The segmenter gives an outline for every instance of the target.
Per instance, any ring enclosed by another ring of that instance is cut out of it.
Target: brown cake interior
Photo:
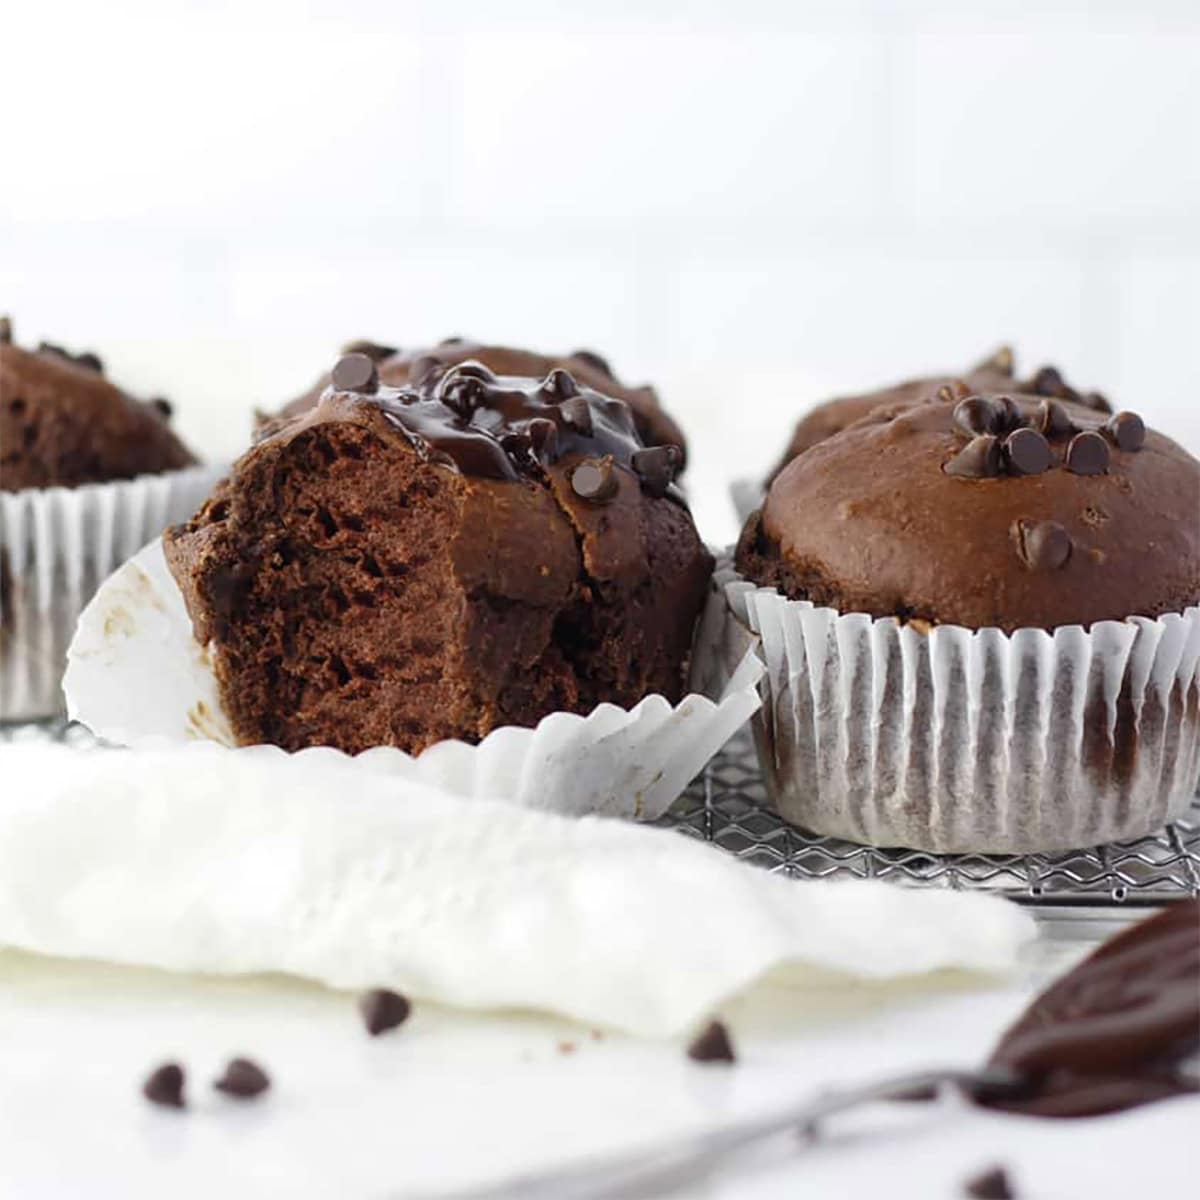
[[[612,502],[590,505],[568,483],[575,456],[528,476],[504,480],[461,473],[422,455],[371,402],[335,396],[253,449],[194,521],[167,536],[168,556],[202,643],[211,645],[225,705],[241,743],[271,742],[287,749],[329,744],[352,752],[383,744],[416,751],[445,738],[479,739],[501,724],[532,725],[552,711],[588,712],[604,699],[629,706],[651,691],[677,698],[682,690],[692,627],[711,565],[684,507],[669,498],[644,496],[634,472],[618,468]]]

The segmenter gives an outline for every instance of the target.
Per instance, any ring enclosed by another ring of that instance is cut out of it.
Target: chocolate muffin
[[[485,344],[453,336],[430,348],[405,352],[396,348],[362,340],[345,345],[343,353],[363,353],[377,363],[381,382],[397,387],[420,382],[428,375],[438,375],[467,360],[481,363],[496,375],[541,379],[554,369],[565,369],[584,387],[627,402],[631,410],[638,435],[645,446],[672,445],[681,450],[680,469],[686,464],[686,443],[680,426],[662,409],[656,390],[649,385],[633,386],[622,384],[605,358],[591,350],[577,350],[559,357],[521,349]],[[284,407],[281,416],[290,417],[313,407],[329,384],[329,376],[324,376],[313,388]]]
[[[73,354],[59,346],[43,343],[28,351],[13,343],[11,321],[0,321],[0,490],[13,492],[28,488],[69,487],[173,470],[194,464],[194,458],[169,427],[170,406],[163,400],[141,401],[106,380],[100,358],[92,352]]]
[[[321,398],[271,425],[192,521],[167,532],[166,559],[183,592],[198,641],[210,648],[227,713],[240,743],[273,743],[290,750],[324,744],[352,752],[389,744],[414,753],[447,737],[476,742],[501,725],[533,725],[552,711],[586,713],[605,700],[625,707],[656,691],[675,702],[685,690],[690,641],[713,565],[673,480],[681,457],[677,447],[642,445],[629,404],[583,385],[566,369],[554,368],[542,379],[498,378],[480,362],[420,371],[402,388],[384,385],[374,357],[357,351],[340,359]]]
[[[1014,372],[1014,357],[1011,349],[1005,346],[961,376],[945,375],[918,378],[860,395],[841,397],[822,403],[808,412],[797,425],[784,455],[767,480],[768,486],[788,462],[808,448],[839,432],[877,409],[915,402],[931,396],[941,387],[961,377],[975,391],[1011,391],[1066,400],[1106,413],[1112,411],[1107,401],[1099,392],[1081,393],[1070,386],[1056,368],[1049,366],[1041,367],[1027,381],[1017,381]]]
[[[795,458],[774,481],[762,509],[747,522],[723,588],[734,632],[752,633],[766,666],[764,706],[753,720],[769,796],[786,820],[828,836],[943,853],[1024,853],[1073,848],[1145,836],[1189,810],[1200,773],[1200,463],[1129,411],[1111,415],[1052,397],[975,393],[960,381],[930,400],[880,409]]]
[[[981,628],[1045,628],[1182,611],[1200,599],[1200,463],[1164,435],[1146,430],[1136,414],[1123,412],[1111,417],[1068,401],[1021,395],[973,395],[959,382],[930,402],[879,408],[837,436],[813,447],[776,478],[762,510],[746,526],[738,547],[738,570],[756,582],[837,610]]]

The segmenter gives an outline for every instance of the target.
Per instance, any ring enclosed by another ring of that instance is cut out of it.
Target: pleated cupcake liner
[[[1076,848],[1145,836],[1187,813],[1200,781],[1200,606],[1154,619],[1138,616],[1058,629],[974,630],[844,613],[795,600],[741,578],[726,555],[718,567],[713,589],[724,599],[726,656],[753,642],[764,664],[763,706],[753,723],[770,800],[783,818],[812,831],[865,844],[908,847],[936,852],[1026,853]]]
[[[124,481],[0,493],[0,720],[25,720],[53,716],[64,709],[61,685],[67,650],[79,614],[104,579],[134,552],[168,525],[189,518],[224,472],[224,467],[198,466]]]
[[[352,757],[359,769],[431,786],[461,796],[504,800],[521,806],[572,815],[598,814],[648,820],[658,819],[719,749],[760,706],[758,686],[764,667],[749,647],[739,663],[731,663],[718,675],[694,671],[692,692],[675,705],[659,693],[647,696],[631,709],[603,703],[586,716],[561,711],[544,717],[535,728],[501,727],[476,744],[446,739],[413,756],[395,747],[376,747]],[[84,612],[70,647],[65,682],[70,714],[107,740],[124,746],[145,747],[208,739],[232,747],[236,744],[207,651],[195,641],[183,597],[166,563],[160,538],[154,540],[106,580]],[[710,620],[699,624],[692,661],[698,666],[716,661],[706,641],[723,636],[723,622]],[[302,755],[349,757],[329,747],[298,751]],[[254,749],[255,754],[286,755],[285,750],[269,747]]]

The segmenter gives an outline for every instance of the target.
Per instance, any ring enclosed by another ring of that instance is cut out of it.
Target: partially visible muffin
[[[1014,354],[1006,345],[961,376],[943,375],[918,378],[863,394],[836,398],[817,405],[801,418],[781,459],[768,478],[767,486],[794,457],[878,409],[914,402],[932,396],[941,387],[961,378],[975,391],[1012,391],[1067,400],[1103,412],[1112,411],[1107,400],[1098,392],[1082,393],[1071,387],[1056,368],[1048,365],[1039,369],[1026,381],[1018,381],[1015,376]]]
[[[1145,429],[1135,413],[1104,414],[1068,401],[1021,395],[963,395],[968,389],[961,383],[950,398],[881,408],[800,456],[777,477],[760,512],[746,525],[738,549],[738,570],[758,583],[836,610],[1010,631],[1179,612],[1200,600],[1200,464],[1168,437]]]
[[[343,353],[362,353],[377,362],[381,382],[397,387],[420,382],[427,376],[439,374],[458,364],[469,361],[480,362],[496,375],[541,379],[554,369],[566,369],[582,386],[625,401],[630,407],[638,435],[645,446],[674,445],[681,450],[680,468],[686,465],[686,443],[681,428],[662,407],[656,390],[650,385],[630,386],[621,382],[605,358],[590,350],[577,350],[565,355],[547,355],[528,350],[482,343],[453,336],[430,348],[409,351],[362,340],[345,345]],[[281,416],[291,417],[313,406],[330,382],[327,374],[311,389],[284,407]]]
[[[340,360],[323,395],[292,417],[272,423],[195,518],[165,536],[168,563],[184,595],[198,641],[211,649],[225,709],[239,741],[299,748],[324,744],[352,752],[387,744],[415,753],[444,738],[478,741],[498,725],[533,725],[552,711],[587,713],[604,700],[628,707],[654,691],[676,702],[685,690],[691,638],[713,565],[673,479],[680,460],[675,446],[644,447],[626,402],[596,392],[559,367],[539,379],[498,378],[479,362],[416,373],[409,388],[385,386],[372,357],[356,351]]]
[[[57,486],[70,487],[180,469],[197,461],[169,427],[170,407],[165,400],[142,401],[123,391],[104,377],[102,361],[93,353],[74,354],[48,342],[28,351],[13,343],[11,321],[0,322],[0,489],[7,491]]]

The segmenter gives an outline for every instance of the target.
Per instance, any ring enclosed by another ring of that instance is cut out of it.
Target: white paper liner
[[[1143,836],[1186,814],[1200,782],[1200,606],[1155,620],[1139,617],[1045,630],[973,630],[948,625],[929,628],[813,606],[743,580],[726,560],[718,566],[715,586],[724,591],[730,622],[725,638],[734,646],[756,637],[767,669],[763,710],[755,721],[760,757],[773,803],[785,819],[816,832],[867,844],[904,846],[938,852],[1024,853],[1082,847]]]
[[[198,466],[182,470],[72,488],[53,487],[0,493],[0,554],[6,561],[5,592],[0,640],[0,717],[6,720],[31,719],[55,714],[63,709],[61,683],[67,648],[81,610],[103,580],[134,552],[172,523],[189,519],[225,471],[223,466]]]
[[[203,743],[154,750],[89,752],[32,744],[0,747],[5,796],[0,808],[0,943],[46,954],[210,973],[284,972],[340,988],[391,987],[411,996],[473,1009],[534,1008],[649,1037],[680,1034],[766,974],[795,986],[828,986],[830,979],[881,980],[955,969],[992,972],[1010,969],[1035,930],[1030,916],[1008,902],[978,895],[902,889],[882,882],[800,882],[769,874],[672,831],[592,818],[570,819],[481,799],[469,801],[407,780],[402,786],[327,749],[284,755],[263,747],[232,750]]]
[[[661,695],[649,695],[631,710],[604,703],[586,717],[568,713],[549,714],[536,728],[500,727],[477,745],[449,739],[414,757],[396,748],[380,747],[356,756],[355,762],[398,780],[419,782],[466,796],[498,798],[528,807],[576,815],[591,813],[646,819],[659,818],[701,769],[760,705],[757,683],[764,669],[754,653],[748,652],[723,675],[714,700],[696,690],[674,705]],[[158,538],[108,578],[84,612],[70,648],[64,684],[70,715],[109,741],[130,747],[202,739],[235,744],[207,653],[195,641],[183,598],[166,564]],[[712,660],[698,643],[694,658],[698,663]],[[701,627],[700,636],[720,634],[716,625]]]

